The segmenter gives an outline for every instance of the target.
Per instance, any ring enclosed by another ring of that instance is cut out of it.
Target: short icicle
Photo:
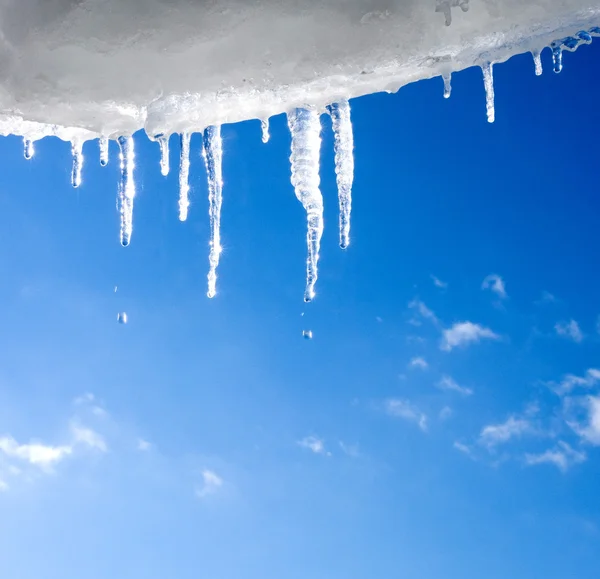
[[[451,72],[447,72],[442,74],[442,76],[444,84],[444,98],[446,99],[450,98],[451,94],[452,87],[451,84],[451,78],[452,74]]]
[[[533,59],[535,68],[535,72],[536,76],[541,76],[543,73],[543,66],[541,58],[541,52],[536,50],[531,52]]]
[[[563,65],[563,51],[562,46],[558,45],[553,45],[552,47],[553,69],[556,74],[558,74],[562,71]]]
[[[354,144],[350,106],[348,100],[343,100],[338,103],[331,105],[328,109],[332,119],[332,126],[334,134],[335,168],[337,180],[339,204],[339,222],[340,248],[345,249],[350,245],[350,226],[352,202],[352,188],[354,177]]]
[[[269,118],[261,119],[262,140],[263,143],[268,143],[270,139],[270,125]]]
[[[495,120],[495,95],[494,91],[493,68],[493,64],[489,62],[482,65],[482,67],[486,97],[487,118],[489,123],[493,123]]]
[[[291,165],[291,182],[294,187],[296,196],[306,210],[308,226],[307,235],[308,254],[307,259],[307,279],[304,300],[308,302],[312,301],[315,295],[315,287],[318,275],[318,264],[321,238],[323,233],[323,198],[319,188],[320,184],[319,167],[320,163],[321,131],[320,115],[316,110],[312,109],[299,108],[288,114],[288,123],[292,138],[290,159]]]
[[[189,183],[190,159],[190,146],[191,134],[186,132],[181,135],[180,171],[179,178],[179,188],[180,192],[179,203],[179,218],[182,222],[187,220],[189,207],[189,192],[190,188]]]
[[[130,244],[133,225],[133,207],[135,195],[135,183],[134,178],[135,160],[134,141],[132,136],[122,137],[117,140],[120,148],[120,167],[121,175],[118,193],[118,208],[120,215],[120,238],[122,247],[126,247]]]
[[[167,176],[170,171],[169,144],[169,137],[166,135],[159,135],[157,139],[160,149],[160,166],[162,176]]]
[[[204,133],[203,155],[208,181],[209,212],[210,224],[210,243],[208,285],[207,297],[212,298],[216,296],[217,269],[220,261],[220,255],[222,251],[220,230],[223,182],[222,177],[222,143],[220,126],[209,126]]]
[[[79,140],[76,140],[71,143],[71,147],[73,160],[72,174],[71,179],[71,183],[74,188],[80,187],[82,182],[82,172],[84,159],[83,154],[83,141]]]
[[[27,160],[31,160],[33,157],[35,153],[34,143],[32,140],[24,138],[23,140],[24,150],[24,158]]]
[[[106,137],[100,137],[99,141],[100,159],[100,165],[103,167],[107,167],[109,160],[109,139]]]

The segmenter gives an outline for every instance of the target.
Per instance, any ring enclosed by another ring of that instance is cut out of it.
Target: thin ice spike
[[[563,65],[563,50],[560,45],[552,46],[553,69],[556,74],[558,74],[562,71]]]
[[[495,120],[495,98],[493,74],[493,64],[489,62],[483,65],[482,68],[484,80],[484,84],[486,93],[486,100],[487,118],[489,123],[493,123]]]
[[[541,76],[543,73],[543,67],[540,50],[539,52],[538,50],[532,52],[533,60],[534,60],[535,72],[536,76]]]
[[[288,125],[292,136],[290,161],[291,165],[291,181],[298,199],[306,210],[308,226],[307,231],[307,244],[308,248],[307,265],[307,279],[304,300],[308,302],[312,301],[315,295],[315,287],[318,276],[318,264],[321,238],[323,233],[323,198],[319,188],[320,184],[319,168],[320,166],[321,126],[319,113],[313,109],[299,108],[288,114]]]
[[[216,294],[217,270],[222,250],[220,230],[223,182],[222,177],[222,143],[220,126],[209,126],[204,133],[204,139],[203,154],[208,180],[209,213],[210,223],[210,241],[208,286],[207,297],[214,298]]]
[[[107,166],[109,161],[109,139],[106,137],[102,137],[99,139],[100,161],[100,165],[103,167]]]
[[[159,144],[160,150],[160,165],[161,173],[164,177],[168,175],[170,171],[170,167],[169,138],[167,135],[160,135],[157,139]]]
[[[332,119],[332,126],[334,134],[335,168],[337,180],[339,207],[339,222],[340,248],[345,249],[350,245],[350,227],[352,203],[352,188],[354,177],[354,144],[350,105],[347,100],[343,100],[338,103],[331,105],[328,109]]]
[[[118,200],[117,204],[120,217],[120,237],[121,245],[126,247],[130,244],[133,226],[133,209],[135,194],[135,183],[134,179],[135,159],[134,141],[132,136],[122,137],[117,140],[120,148],[120,166],[121,176],[118,193]]]
[[[71,183],[74,188],[80,187],[82,182],[82,172],[84,160],[83,153],[83,141],[79,140],[76,140],[71,143],[72,156],[73,158],[73,163],[71,179]]]
[[[452,74],[451,72],[447,72],[442,74],[442,76],[444,84],[444,93],[443,95],[445,99],[446,99],[450,98],[452,89],[451,82]]]
[[[190,159],[190,144],[191,134],[186,132],[181,135],[181,151],[180,162],[179,185],[180,194],[179,199],[179,218],[182,222],[187,220],[189,207],[189,192],[190,188],[189,183]]]

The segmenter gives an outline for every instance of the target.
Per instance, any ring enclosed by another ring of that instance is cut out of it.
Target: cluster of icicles
[[[320,164],[321,130],[320,111],[313,108],[298,108],[288,114],[288,124],[291,135],[291,181],[298,199],[307,213],[307,275],[304,299],[308,303],[314,299],[317,279],[320,245],[324,227],[323,218],[323,199],[320,189]],[[350,221],[354,172],[353,139],[350,106],[346,99],[326,107],[331,118],[334,135],[335,163],[340,211],[339,222],[340,247],[345,250],[350,244]],[[202,153],[208,178],[210,231],[208,287],[207,296],[212,299],[216,294],[217,270],[222,250],[220,232],[223,181],[222,176],[222,143],[220,126],[211,126],[204,130]],[[132,136],[119,136],[121,178],[118,190],[118,207],[120,218],[120,242],[125,247],[130,244],[133,226],[133,209],[135,194],[134,170],[135,166],[134,140]],[[181,134],[181,151],[179,173],[179,220],[187,220],[189,205],[190,140],[191,132]],[[576,35],[558,40],[551,44],[554,72],[561,73],[563,50],[574,51],[583,44],[591,44],[593,36],[600,36],[600,26],[581,32]],[[490,123],[495,121],[493,62],[485,62],[482,67],[486,97],[487,118]],[[72,145],[73,165],[71,182],[74,187],[79,187],[82,181],[83,155],[83,141],[74,141]],[[160,167],[162,175],[169,175],[169,140],[167,135],[158,135],[154,138],[159,144],[161,155]],[[101,166],[107,166],[109,159],[109,140],[102,137],[99,141]],[[35,153],[33,141],[24,139],[25,159],[31,159]],[[444,97],[449,99],[451,92],[451,74],[442,74],[444,82]],[[532,52],[537,76],[543,73],[540,51]],[[269,141],[269,121],[264,119],[261,123],[263,143]],[[463,6],[468,4],[453,0],[453,5]]]

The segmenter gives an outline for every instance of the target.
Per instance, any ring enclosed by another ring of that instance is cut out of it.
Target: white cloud
[[[499,276],[495,274],[487,275],[482,284],[482,290],[489,290],[493,292],[501,299],[505,299],[508,297],[506,292],[504,280]]]
[[[453,414],[453,409],[448,406],[446,406],[440,410],[439,416],[440,420],[446,420],[450,418]]]
[[[567,411],[578,410],[582,410],[584,415],[582,420],[571,419],[567,420],[568,425],[584,440],[596,446],[600,446],[600,396],[587,396],[573,399],[566,399],[565,404]]]
[[[496,445],[510,441],[512,438],[521,437],[522,435],[533,431],[532,425],[528,420],[511,416],[507,421],[501,424],[485,426],[481,431],[479,439],[480,443],[490,448]]]
[[[422,357],[415,357],[410,361],[409,366],[411,368],[415,368],[425,370],[428,368],[428,364],[426,360]]]
[[[443,390],[456,392],[464,396],[469,396],[473,394],[473,390],[469,388],[459,385],[454,379],[449,376],[443,376],[441,380],[437,383],[437,387]]]
[[[406,400],[396,399],[388,399],[385,403],[386,412],[391,416],[400,418],[417,424],[422,431],[427,431],[427,416],[415,406]]]
[[[148,451],[152,448],[152,444],[149,442],[141,438],[139,438],[137,448],[141,451]]]
[[[223,480],[214,472],[210,470],[204,470],[202,473],[202,486],[196,487],[195,493],[198,498],[203,499],[211,495],[216,493],[223,485]]]
[[[525,461],[527,465],[553,464],[565,473],[571,466],[584,462],[587,458],[584,452],[574,450],[570,445],[560,440],[556,447],[540,454],[525,454]]]
[[[472,455],[472,451],[470,447],[462,443],[458,442],[454,442],[453,447],[460,452],[466,455],[470,456]]]
[[[548,304],[555,303],[557,300],[555,296],[551,293],[547,291],[543,291],[540,300],[536,303],[541,304]]]
[[[421,300],[415,299],[408,304],[409,308],[417,312],[419,316],[430,321],[435,325],[439,325],[439,321],[437,317],[432,310],[430,310]]]
[[[324,441],[321,439],[314,436],[308,436],[296,443],[301,447],[309,450],[316,454],[329,455],[331,454],[326,451]]]
[[[348,456],[352,458],[358,458],[360,455],[360,451],[358,445],[351,445],[347,444],[340,440],[339,445],[342,451]]]
[[[560,322],[555,325],[555,330],[558,335],[572,340],[578,343],[582,343],[584,336],[580,328],[578,323],[574,320],[570,320],[569,322]]]
[[[9,485],[4,481],[0,479],[0,492],[4,492],[8,490],[9,489]]]
[[[39,443],[20,444],[13,438],[9,436],[0,438],[0,451],[4,453],[7,457],[17,459],[38,467],[47,469],[59,462],[72,453],[72,446],[50,446]]]
[[[102,452],[107,452],[108,448],[103,438],[99,434],[92,430],[75,423],[71,423],[71,430],[74,444],[79,444],[84,445]]]
[[[584,376],[578,376],[570,374],[565,375],[559,383],[550,382],[546,384],[557,394],[561,396],[570,393],[577,387],[590,388],[597,384],[600,380],[600,370],[594,368],[590,368],[586,372]]]
[[[440,279],[433,275],[431,275],[431,278],[435,286],[441,289],[445,289],[448,287],[448,283],[441,281]]]
[[[451,351],[454,347],[465,346],[472,343],[476,343],[483,339],[498,340],[501,338],[490,329],[474,323],[467,321],[454,324],[452,327],[443,331],[442,336],[441,349],[445,351]]]

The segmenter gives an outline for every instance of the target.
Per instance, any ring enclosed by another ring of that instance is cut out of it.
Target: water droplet
[[[117,293],[118,289],[118,286],[115,285],[114,288],[114,293]]]
[[[123,312],[119,312],[121,313],[118,313],[117,318],[118,323],[123,324],[127,324],[128,320],[128,318],[127,313]]]
[[[313,334],[311,330],[304,330],[302,333],[304,339],[308,340],[312,340],[313,338]]]

